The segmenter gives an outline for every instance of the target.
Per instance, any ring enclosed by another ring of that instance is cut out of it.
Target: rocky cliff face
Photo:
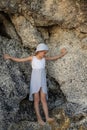
[[[10,61],[5,61],[3,58],[3,54],[8,53],[12,56],[19,57],[26,57],[33,54],[36,47],[40,42],[45,42],[49,47],[49,51],[48,55],[53,56],[59,54],[60,49],[65,46],[69,53],[62,58],[56,61],[51,61],[47,63],[47,78],[49,97],[48,103],[49,107],[50,114],[54,116],[59,122],[59,116],[56,115],[60,114],[61,119],[65,119],[64,122],[69,122],[66,128],[63,122],[61,126],[58,122],[54,124],[55,126],[47,124],[43,129],[46,130],[57,130],[61,129],[62,130],[65,128],[71,130],[71,129],[75,130],[80,129],[87,129],[87,1],[85,0],[25,0],[1,0],[0,3],[0,130],[27,130],[42,129],[35,123],[36,119],[33,107],[33,103],[28,101],[29,93],[29,86],[31,70],[31,66],[30,63],[17,63]],[[61,114],[61,112],[61,108],[65,110],[65,114],[69,117],[65,117],[63,110]],[[44,119],[42,108],[41,109],[41,113]],[[68,120],[70,117],[70,121]]]

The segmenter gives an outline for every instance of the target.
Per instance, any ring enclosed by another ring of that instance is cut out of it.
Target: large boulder
[[[74,28],[78,26],[82,23],[87,22],[85,21],[86,17],[86,13],[84,13],[86,8],[85,3],[86,5],[86,1],[82,0],[82,1],[75,0],[77,1],[69,0],[49,0],[43,1],[45,0],[39,1],[35,0],[31,1],[23,0],[12,0],[9,2],[10,1],[1,0],[0,9],[2,11],[9,12],[7,13],[12,14],[19,13],[24,15],[28,18],[27,19],[33,18],[36,25],[37,26],[44,26],[57,25],[61,25],[66,28]],[[85,5],[85,10],[84,8]]]
[[[58,28],[53,28],[53,31],[51,33],[51,37],[49,41],[50,52],[49,52],[51,56],[56,55],[60,53],[60,49],[64,47],[66,47],[66,48],[68,52],[65,56],[60,59],[56,60],[57,61],[52,61],[48,62],[48,71],[49,75],[55,78],[59,83],[63,92],[66,96],[68,101],[71,102],[73,102],[84,106],[86,105],[87,107],[87,96],[86,92],[87,86],[87,64],[87,47],[84,42],[85,42],[86,37],[85,35],[85,38],[82,38],[82,44],[79,38],[77,36],[77,32],[75,31],[65,31]],[[85,48],[82,47],[85,46]]]
[[[19,36],[18,38],[17,31],[16,33],[14,26],[13,28],[13,24],[9,21],[9,16],[7,20],[7,17],[8,15],[5,14],[4,16],[3,13],[0,13],[0,22],[1,28],[0,26],[1,30],[0,28],[0,34],[8,38],[14,39],[20,41]]]
[[[9,123],[13,121],[15,117],[15,115],[19,108],[19,104],[22,99],[24,99],[29,92],[29,87],[25,80],[27,81],[27,79],[23,76],[23,72],[24,73],[28,72],[28,76],[30,71],[28,70],[24,72],[25,68],[30,65],[29,64],[25,64],[20,67],[19,66],[17,63],[14,63],[10,61],[5,61],[3,57],[5,53],[7,53],[13,56],[17,56],[16,57],[20,56],[28,55],[28,53],[22,49],[19,43],[19,42],[16,41],[11,39],[10,41],[9,39],[2,37],[0,37],[0,129],[2,130],[6,129],[6,127]],[[22,66],[22,71],[20,71],[21,69]]]
[[[68,52],[65,56],[60,59],[53,61],[47,62],[47,79],[48,91],[49,97],[48,104],[50,115],[52,115],[52,109],[54,111],[53,115],[55,118],[60,117],[57,110],[63,108],[65,112],[71,119],[72,123],[70,127],[72,129],[82,128],[81,124],[87,126],[87,96],[86,92],[87,88],[87,32],[87,1],[85,0],[38,0],[40,1],[34,0],[1,0],[0,3],[0,130],[27,129],[29,128],[34,129],[36,128],[30,126],[34,124],[34,125],[38,126],[35,122],[36,118],[34,110],[33,103],[29,102],[29,83],[30,79],[31,69],[30,63],[16,63],[12,61],[8,60],[6,62],[3,58],[4,53],[8,53],[12,56],[19,57],[26,57],[30,55],[34,55],[35,47],[41,42],[45,42],[49,47],[49,51],[48,56],[53,56],[59,54],[61,48],[66,47]],[[50,126],[46,125],[47,128],[43,127],[44,130],[48,129],[52,130]],[[40,106],[42,118],[45,119],[42,110]],[[35,129],[39,129],[38,127]]]
[[[21,16],[16,16],[18,15],[14,16],[11,18],[13,23],[15,26],[15,28],[21,39],[24,46],[28,46],[29,47],[34,48],[39,44],[37,43],[43,42],[43,39],[42,39],[40,34],[37,29],[38,28],[33,27],[31,23],[30,24],[30,20],[29,22],[25,17]]]

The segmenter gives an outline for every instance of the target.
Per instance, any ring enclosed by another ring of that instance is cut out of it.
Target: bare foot
[[[47,120],[48,123],[54,122],[54,118],[50,118],[50,116]]]
[[[38,120],[38,123],[43,126],[45,125],[45,122],[42,120]]]

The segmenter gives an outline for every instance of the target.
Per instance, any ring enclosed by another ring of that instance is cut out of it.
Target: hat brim
[[[43,51],[50,51],[47,49],[39,49],[41,50],[36,50],[36,52]]]

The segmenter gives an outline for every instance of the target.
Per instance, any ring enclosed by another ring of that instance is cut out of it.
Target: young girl
[[[53,121],[53,118],[50,118],[48,113],[47,98],[48,100],[47,89],[46,77],[45,68],[45,61],[48,60],[56,60],[64,56],[67,52],[65,48],[62,49],[60,54],[58,56],[50,57],[46,57],[46,53],[48,52],[48,46],[46,44],[42,43],[38,45],[36,49],[36,53],[35,56],[30,56],[26,58],[20,58],[22,59],[18,58],[12,57],[7,54],[4,55],[5,60],[6,59],[9,59],[14,61],[19,62],[31,61],[32,71],[30,85],[30,94],[29,99],[32,101],[34,97],[34,106],[38,122],[42,125],[44,125],[44,122],[41,117],[39,109],[39,102],[41,101],[45,116],[46,120],[46,121],[51,122],[49,121]]]

